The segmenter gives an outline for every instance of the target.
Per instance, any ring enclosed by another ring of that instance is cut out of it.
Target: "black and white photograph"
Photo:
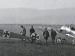
[[[75,56],[75,0],[0,0],[0,56]]]

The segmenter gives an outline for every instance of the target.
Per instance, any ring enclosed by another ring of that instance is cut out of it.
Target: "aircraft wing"
[[[66,34],[66,36],[70,37],[75,38],[75,36],[74,36],[70,34]]]

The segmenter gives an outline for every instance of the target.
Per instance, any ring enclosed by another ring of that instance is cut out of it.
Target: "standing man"
[[[27,28],[23,27],[23,25],[19,26],[22,28],[22,31],[20,32],[23,37],[27,36],[26,35],[26,29]],[[23,41],[23,38],[22,39]]]
[[[47,44],[48,36],[49,38],[49,33],[46,27],[43,33],[44,39],[46,40],[46,44]]]
[[[55,43],[55,38],[57,34],[55,30],[51,29],[51,34],[52,42]]]
[[[36,38],[35,30],[33,26],[33,24],[30,29],[30,31],[31,43],[35,42]]]
[[[35,30],[33,26],[33,24],[30,29],[30,37],[31,35],[31,34],[35,32]]]

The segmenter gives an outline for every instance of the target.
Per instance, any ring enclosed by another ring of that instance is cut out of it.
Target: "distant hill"
[[[75,24],[75,8],[68,8],[62,9],[58,9],[54,10],[56,9],[52,10],[42,10],[32,9],[18,8],[14,8],[10,9],[11,8],[7,9],[0,9],[0,24],[6,23],[9,24],[7,23],[14,24],[73,24],[71,23]]]

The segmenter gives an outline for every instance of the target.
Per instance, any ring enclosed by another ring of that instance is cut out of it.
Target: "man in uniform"
[[[23,37],[27,36],[26,35],[26,29],[27,28],[23,27],[23,25],[19,26],[22,28],[22,31],[20,32]],[[22,39],[23,41],[23,38]]]
[[[36,36],[35,30],[33,26],[33,24],[30,29],[30,31],[31,43],[35,42]]]
[[[30,29],[30,37],[31,35],[31,34],[35,32],[35,30],[33,26],[33,24]]]
[[[51,29],[51,33],[52,43],[55,43],[55,38],[57,34],[55,30]]]
[[[47,44],[48,36],[49,38],[49,33],[46,27],[43,33],[44,39],[46,40],[46,44]]]

